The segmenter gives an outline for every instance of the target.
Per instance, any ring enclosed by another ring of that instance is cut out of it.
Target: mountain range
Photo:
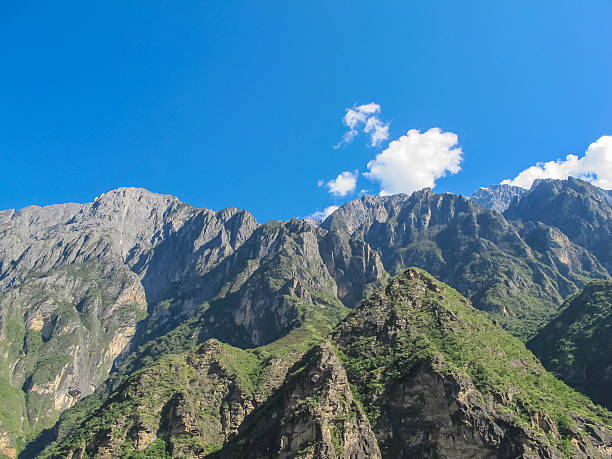
[[[192,207],[174,198],[131,187],[111,191],[86,204],[65,204],[0,212],[0,384],[3,406],[0,410],[0,453],[10,457],[518,457],[611,457],[611,413],[565,383],[609,408],[609,360],[592,359],[594,348],[609,357],[609,296],[605,294],[612,270],[612,198],[610,193],[577,179],[537,181],[529,191],[502,185],[478,190],[472,198],[425,189],[409,195],[363,196],[342,206],[320,224],[298,219],[260,223],[247,211],[231,208],[216,211]],[[559,342],[568,343],[557,356],[552,351]]]

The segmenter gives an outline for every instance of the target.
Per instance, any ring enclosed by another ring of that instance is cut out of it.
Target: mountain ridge
[[[521,203],[542,186],[552,187],[555,201],[572,203],[581,195],[587,209],[594,209],[597,225],[592,234],[609,225],[608,205],[597,188],[580,181],[542,182],[502,214],[484,208],[465,197],[423,189],[410,195],[366,196],[348,202],[319,225],[297,219],[259,223],[248,211],[230,207],[218,211],[194,208],[169,195],[159,195],[140,188],[123,188],[106,192],[90,203],[29,207],[0,214],[0,347],[6,357],[0,371],[0,386],[11,409],[0,413],[0,422],[7,427],[0,444],[15,452],[45,428],[60,431],[71,423],[56,424],[60,413],[85,399],[102,402],[133,373],[172,354],[185,352],[211,338],[241,348],[268,346],[280,340],[304,350],[305,343],[312,344],[389,277],[414,264],[458,289],[501,325],[524,339],[557,314],[564,298],[584,287],[592,279],[610,279],[601,246],[565,233],[552,223],[561,216],[533,219]],[[586,218],[569,214],[566,220],[580,222]]]

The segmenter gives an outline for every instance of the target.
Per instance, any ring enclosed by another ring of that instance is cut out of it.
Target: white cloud
[[[513,179],[505,179],[502,183],[526,188],[530,188],[535,180],[540,178],[563,179],[572,176],[586,180],[597,186],[606,189],[612,189],[612,136],[603,136],[590,145],[582,158],[569,153],[564,160],[560,159],[555,161],[541,162],[522,171]]]
[[[401,192],[410,193],[425,187],[435,187],[437,179],[445,176],[449,173],[454,174],[461,170],[462,152],[461,147],[456,147],[458,140],[457,135],[451,132],[443,132],[438,128],[432,128],[423,133],[415,129],[408,130],[407,134],[390,143],[388,147],[367,164],[368,170],[364,175],[369,179],[380,183],[381,187],[380,195],[387,195]]]
[[[389,124],[382,121],[377,115],[380,111],[380,106],[373,102],[371,103],[352,107],[347,109],[342,121],[349,130],[343,135],[343,139],[334,148],[338,148],[344,144],[349,143],[358,135],[360,130],[370,136],[370,146],[378,146],[389,137]]]
[[[357,107],[357,110],[363,113],[372,114],[381,112],[380,111],[380,105],[377,104],[373,102],[369,104],[365,104]]]
[[[366,114],[360,111],[358,107],[355,109],[347,109],[345,115],[343,119],[345,125],[351,129],[354,129],[358,124],[366,122]]]
[[[343,137],[342,141],[337,144],[334,148],[338,148],[345,143],[349,143],[358,135],[358,131],[354,129],[351,129],[344,134]]]
[[[340,207],[338,206],[333,205],[325,208],[324,210],[315,212],[305,218],[308,220],[322,221],[324,220],[336,210]]]
[[[355,190],[358,176],[358,171],[351,172],[345,171],[338,175],[336,179],[331,180],[326,183],[330,193],[336,196],[345,196]]]
[[[389,125],[382,122],[377,118],[371,116],[367,121],[363,131],[369,134],[371,139],[370,146],[377,146],[389,137]]]

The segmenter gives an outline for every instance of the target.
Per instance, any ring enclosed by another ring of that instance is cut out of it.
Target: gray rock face
[[[345,237],[336,237],[313,224],[296,220],[259,225],[250,213],[232,207],[218,211],[194,208],[171,196],[157,195],[142,189],[126,188],[105,193],[91,203],[30,207],[17,211],[3,211],[0,215],[0,346],[8,362],[1,377],[12,395],[15,417],[25,420],[12,431],[35,432],[53,425],[59,414],[98,387],[131,351],[168,332],[192,316],[198,316],[198,341],[213,337],[245,347],[267,344],[308,320],[320,304],[331,317],[340,317],[344,307],[339,299],[352,306],[359,302],[367,288],[387,276],[377,254],[362,242]]]
[[[523,226],[507,219],[499,213],[482,208],[466,197],[449,194],[435,194],[427,188],[408,196],[400,195],[385,197],[366,196],[350,202],[336,211],[323,222],[322,227],[330,231],[349,234],[352,238],[361,240],[378,253],[386,270],[393,275],[404,267],[415,266],[424,269],[451,285],[472,300],[477,307],[493,314],[507,327],[519,335],[526,336],[555,312],[565,296],[584,286],[584,276],[595,278],[608,278],[608,272],[596,255],[554,229],[545,243],[535,225]]]
[[[471,199],[477,204],[484,208],[502,213],[506,210],[515,199],[519,198],[528,192],[528,190],[519,187],[503,184],[499,184],[486,187],[481,187],[472,194]]]
[[[230,254],[250,236],[258,224],[249,213],[230,208],[218,212],[191,207],[170,196],[157,195],[142,189],[124,188],[105,193],[91,203],[55,205],[41,208],[33,206],[17,211],[3,211],[0,216],[0,346],[7,364],[0,371],[0,379],[11,395],[6,402],[13,407],[15,416],[24,420],[18,431],[25,435],[53,425],[59,413],[93,391],[107,377],[114,361],[129,349],[139,323],[174,282],[183,280],[209,269]],[[10,423],[0,419],[4,426]]]
[[[612,203],[604,196],[604,191],[584,181],[570,177],[566,180],[544,180],[535,182],[530,192],[507,209],[504,215],[509,219],[525,222],[540,222],[557,228],[563,232],[572,242],[585,248],[595,255],[598,259],[608,270],[612,270]]]
[[[305,368],[288,381],[274,397],[273,401],[266,404],[249,419],[242,424],[237,435],[222,449],[212,457],[274,458],[288,459],[297,457],[310,458],[382,458],[376,438],[363,411],[354,398],[345,372],[330,343],[324,343],[314,348],[305,358]]]

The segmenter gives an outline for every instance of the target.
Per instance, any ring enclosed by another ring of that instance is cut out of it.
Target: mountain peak
[[[368,416],[384,457],[559,457],[568,444],[573,457],[607,457],[612,446],[612,432],[604,425],[610,422],[610,413],[597,407],[585,397],[580,396],[548,374],[537,360],[520,341],[494,324],[453,289],[421,270],[410,268],[393,278],[386,287],[379,289],[341,323],[332,335],[349,379]],[[603,435],[583,435],[587,418]]]
[[[481,187],[472,194],[471,198],[475,203],[484,208],[496,211],[501,213],[507,209],[513,201],[529,191],[519,187],[503,184],[497,184],[486,187]]]

